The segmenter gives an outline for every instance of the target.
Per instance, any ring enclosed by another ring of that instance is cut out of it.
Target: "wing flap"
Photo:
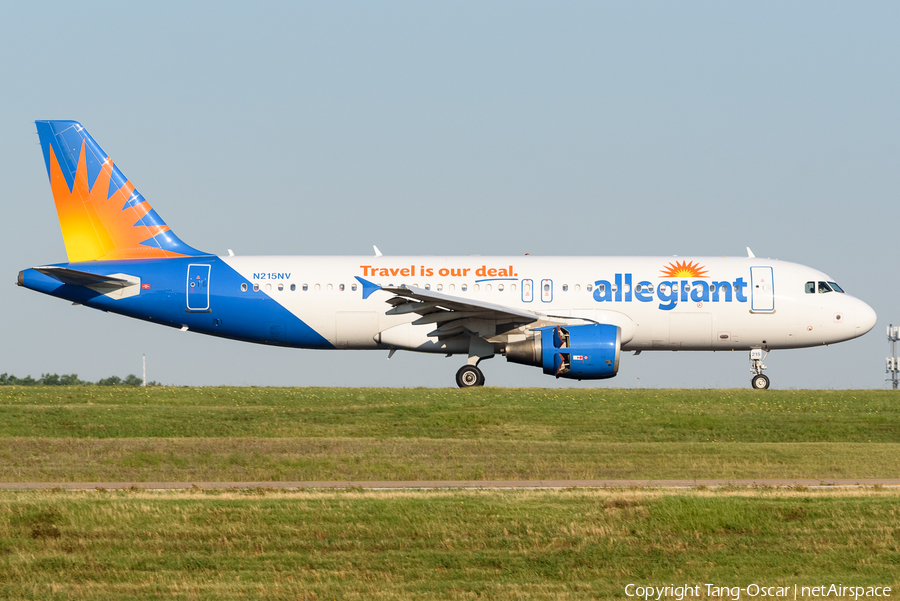
[[[543,316],[533,312],[481,301],[462,298],[411,286],[381,288],[394,296],[385,301],[393,306],[386,314],[401,314],[414,313],[422,316],[414,321],[413,325],[436,324],[436,329],[430,332],[429,336],[444,338],[467,331],[480,336],[491,336],[499,324],[523,325],[539,321]]]

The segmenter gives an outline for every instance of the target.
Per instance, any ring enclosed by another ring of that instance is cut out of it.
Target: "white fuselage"
[[[237,256],[220,258],[258,288],[241,294],[266,294],[337,347],[357,349],[392,348],[430,352],[465,352],[435,341],[433,324],[412,325],[418,314],[386,315],[392,294],[379,289],[364,298],[362,280],[383,287],[414,286],[450,296],[534,312],[542,316],[542,321],[506,331],[494,324],[474,324],[484,328],[484,338],[496,344],[518,339],[534,326],[553,323],[558,318],[581,318],[586,321],[611,324],[621,327],[622,350],[730,350],[799,348],[835,343],[861,336],[875,325],[875,312],[864,302],[840,291],[818,292],[820,282],[834,282],[824,273],[798,264],[768,259],[724,257],[478,257],[341,257]],[[815,291],[807,292],[811,281]]]

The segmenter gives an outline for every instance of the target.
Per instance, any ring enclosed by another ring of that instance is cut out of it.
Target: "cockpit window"
[[[805,284],[805,293],[808,294],[814,294],[816,291],[816,284],[814,281],[810,281]]]
[[[828,282],[828,284],[834,292],[844,293],[843,289],[837,284],[834,282]]]
[[[818,284],[818,292],[821,293],[825,293],[832,292],[831,288],[827,282],[819,281]]]

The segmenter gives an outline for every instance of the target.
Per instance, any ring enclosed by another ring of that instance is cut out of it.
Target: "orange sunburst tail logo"
[[[145,258],[170,258],[205,254],[187,245],[176,236],[79,123],[72,121],[40,121],[36,123],[69,262],[98,261]]]

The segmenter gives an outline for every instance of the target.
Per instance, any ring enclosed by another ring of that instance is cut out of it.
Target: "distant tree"
[[[44,385],[55,386],[60,384],[60,379],[59,375],[55,374],[42,374],[39,380],[39,384]]]
[[[9,384],[12,385],[26,386],[30,386],[39,384],[39,382],[29,375],[24,378],[18,378],[11,375]]]
[[[0,386],[31,386],[35,385],[56,386],[91,385],[92,383],[79,379],[77,374],[44,374],[38,379],[28,376],[21,378],[3,372],[0,376]],[[95,385],[106,386],[142,386],[142,379],[132,373],[123,379],[117,376],[113,376],[99,380]],[[159,386],[159,382],[151,381],[147,386]]]

